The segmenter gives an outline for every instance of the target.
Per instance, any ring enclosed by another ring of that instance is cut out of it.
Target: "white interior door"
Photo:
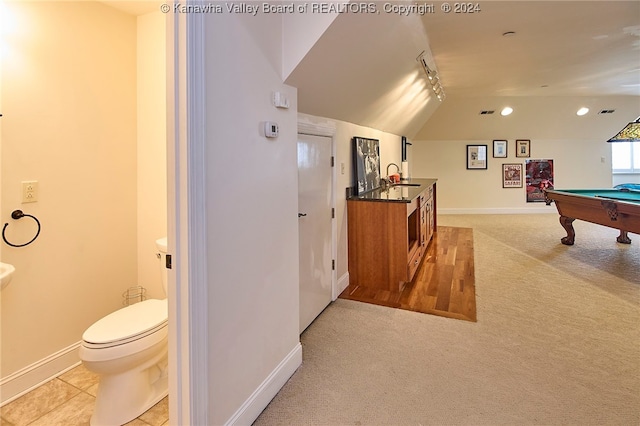
[[[299,220],[300,286],[300,332],[301,334],[331,301],[332,295],[332,170],[331,162],[332,150],[332,141],[331,137],[298,134],[298,188]]]

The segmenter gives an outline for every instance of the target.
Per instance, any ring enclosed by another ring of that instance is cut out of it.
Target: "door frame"
[[[168,253],[172,255],[172,267],[169,271],[168,299],[169,355],[169,416],[171,425],[190,424],[208,424],[208,338],[206,240],[206,177],[205,170],[206,122],[205,71],[205,14],[192,13],[186,14],[168,13],[167,20],[167,141]],[[169,4],[176,3],[180,0],[172,0]]]
[[[335,141],[336,127],[332,125],[318,124],[302,121],[298,121],[298,129],[297,133],[312,136],[329,137],[331,140],[331,155],[333,159],[333,165],[331,173],[331,207],[334,212],[331,223],[331,253],[334,264],[331,273],[331,300],[335,301],[339,295],[337,287],[337,218],[335,217],[336,209],[336,184],[337,180],[336,171],[336,146]]]

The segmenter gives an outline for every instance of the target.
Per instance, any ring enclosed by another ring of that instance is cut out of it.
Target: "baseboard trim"
[[[349,273],[347,272],[341,276],[337,281],[335,292],[332,299],[334,302],[344,290],[348,287],[349,283]]]
[[[302,347],[299,341],[294,348],[280,363],[242,405],[224,425],[248,425],[252,424],[293,374],[302,363]]]
[[[0,379],[1,396],[0,407],[9,403],[32,390],[80,364],[79,354],[78,350],[80,346],[81,342],[79,341],[20,370]]]
[[[548,206],[543,203],[537,207],[515,208],[479,208],[447,209],[437,209],[437,215],[444,214],[458,215],[471,214],[548,214],[552,213],[557,214],[556,206]]]

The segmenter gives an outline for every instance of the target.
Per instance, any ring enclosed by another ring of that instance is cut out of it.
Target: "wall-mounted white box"
[[[284,93],[280,92],[273,92],[272,101],[273,105],[278,108],[288,109],[290,105],[288,99]]]

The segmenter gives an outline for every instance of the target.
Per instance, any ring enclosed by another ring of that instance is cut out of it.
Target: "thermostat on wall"
[[[276,138],[278,135],[278,127],[277,123],[273,122],[266,122],[264,123],[265,129],[264,127],[265,132],[265,136],[268,138]]]

